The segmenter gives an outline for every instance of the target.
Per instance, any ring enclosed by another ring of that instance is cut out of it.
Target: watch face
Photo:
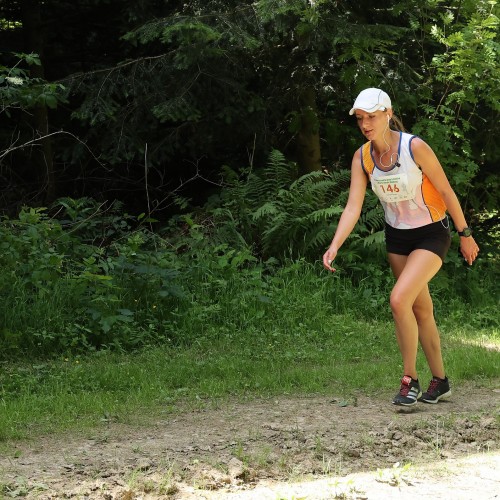
[[[472,234],[472,230],[469,228],[464,228],[464,229],[460,234],[465,237],[470,237]]]

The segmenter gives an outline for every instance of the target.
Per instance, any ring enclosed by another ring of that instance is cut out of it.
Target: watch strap
[[[470,237],[472,234],[472,229],[469,227],[464,227],[462,231],[458,231],[458,235],[462,237]]]

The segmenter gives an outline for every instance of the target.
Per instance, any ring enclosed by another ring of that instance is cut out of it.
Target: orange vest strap
[[[370,149],[372,143],[368,142],[361,147],[361,161],[362,167],[367,176],[370,177],[375,167],[374,161],[373,161]]]

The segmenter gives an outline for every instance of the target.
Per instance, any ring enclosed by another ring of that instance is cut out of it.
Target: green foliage
[[[24,209],[16,219],[3,218],[0,225],[0,295],[0,350],[3,358],[26,356],[41,358],[106,350],[127,351],[160,344],[177,347],[215,341],[236,342],[240,332],[247,332],[249,353],[259,344],[263,355],[280,344],[279,330],[296,332],[295,344],[305,334],[318,336],[318,341],[331,333],[311,310],[311,303],[329,303],[330,314],[348,314],[355,309],[357,319],[390,321],[387,298],[394,281],[386,263],[374,256],[374,249],[382,244],[380,232],[369,228],[369,217],[359,225],[354,237],[342,253],[338,272],[332,275],[323,270],[319,261],[322,235],[337,217],[335,205],[328,205],[333,195],[346,196],[342,184],[348,181],[341,172],[331,176],[308,175],[290,183],[275,174],[285,167],[281,154],[274,152],[264,172],[254,180],[234,181],[234,187],[224,191],[226,202],[199,212],[172,218],[160,234],[151,233],[116,206],[107,208],[89,199],[75,200],[65,198],[49,209]],[[494,263],[478,262],[471,270],[452,257],[432,284],[436,310],[445,316],[450,307],[478,307],[475,323],[482,327],[493,327],[496,308]],[[230,195],[258,192],[256,185],[261,189],[275,190],[274,211],[245,197],[228,202]],[[243,226],[244,221],[253,232],[261,231],[260,243],[268,253],[265,258],[246,242],[250,235]],[[275,225],[289,238],[289,245],[280,247]],[[287,258],[308,250],[309,258]],[[290,219],[290,228],[282,221],[283,213]]]
[[[336,123],[352,100],[352,88],[365,85],[380,77],[380,72],[402,67],[396,48],[408,30],[400,26],[390,8],[376,14],[373,23],[364,21],[364,5],[352,11],[339,4],[322,1],[318,2],[261,0],[253,3],[201,2],[172,5],[168,14],[156,16],[125,34],[122,38],[137,49],[138,57],[106,70],[73,79],[71,91],[82,97],[80,106],[72,115],[88,129],[88,138],[99,143],[102,157],[117,165],[123,162],[141,164],[147,141],[155,153],[150,159],[151,165],[164,175],[165,161],[171,165],[169,175],[185,159],[195,162],[202,158],[206,159],[207,167],[227,164],[233,167],[242,164],[251,148],[255,157],[263,158],[269,149],[280,149],[289,158],[304,161],[295,151],[296,139],[302,129],[314,124],[313,129],[322,133],[334,114]],[[337,162],[339,154],[344,157],[345,134],[332,136],[336,142],[323,144],[327,163]],[[312,97],[306,106],[301,98],[306,92]],[[348,136],[354,136],[355,127],[344,127]],[[388,16],[394,22],[390,25],[378,22]]]
[[[165,161],[174,163],[180,157],[195,161],[209,152],[216,157],[221,154],[212,145],[224,142],[230,134],[234,141],[250,142],[253,134],[251,130],[257,125],[256,112],[262,113],[265,108],[263,99],[254,92],[249,84],[252,69],[248,53],[256,50],[260,43],[256,36],[242,27],[249,21],[226,7],[218,12],[212,12],[209,5],[203,5],[203,14],[190,12],[193,7],[186,3],[171,15],[152,19],[122,36],[123,40],[135,46],[144,55],[105,71],[90,75],[83,81],[74,77],[70,91],[82,96],[82,102],[72,116],[86,125],[90,125],[89,136],[94,142],[105,143],[103,148],[106,161],[118,166],[125,159],[129,162],[142,164],[145,142],[149,143],[155,153],[149,160],[151,167],[158,170],[160,176],[164,176]],[[115,141],[116,134],[120,134],[123,140]],[[238,128],[233,127],[234,122],[240,124]]]
[[[267,165],[260,171],[250,170],[240,177],[228,175],[228,183],[221,193],[220,198],[211,200],[206,207],[210,209],[215,203],[219,203],[233,213],[241,233],[265,258],[272,257],[282,260],[288,257],[295,258],[301,256],[313,260],[318,259],[331,240],[338,220],[346,203],[350,181],[350,170],[341,170],[329,172],[312,172],[296,179],[296,165],[287,161],[281,152],[275,150],[270,153]],[[375,197],[368,195],[362,216],[351,237],[343,249],[342,256],[343,265],[352,271],[357,266],[363,266],[363,256],[372,262],[371,256],[379,257],[379,250],[383,248],[383,239],[380,232],[384,225],[383,213]]]
[[[43,208],[29,208],[21,212],[17,220],[4,219],[0,228],[0,260],[3,271],[2,275],[5,285],[9,281],[16,281],[23,285],[37,291],[38,296],[43,296],[51,292],[45,287],[47,283],[61,275],[64,257],[57,243],[64,236],[60,225],[56,222],[48,220]]]
[[[158,415],[176,408],[179,401],[197,405],[217,402],[218,398],[246,396],[268,397],[275,394],[327,394],[349,400],[361,390],[368,394],[386,393],[388,402],[394,387],[400,355],[393,333],[394,328],[388,303],[389,286],[377,287],[377,279],[366,279],[355,288],[349,279],[322,270],[320,266],[301,259],[278,265],[275,260],[258,262],[247,252],[221,247],[214,253],[209,238],[186,247],[191,238],[187,233],[183,239],[187,256],[182,272],[185,289],[189,289],[189,299],[171,315],[176,321],[177,336],[186,340],[181,344],[163,340],[162,345],[134,351],[132,355],[110,350],[61,356],[50,359],[27,360],[18,355],[1,363],[0,396],[0,440],[31,437],[55,431],[93,427],[112,418],[124,423],[144,424],[144,407],[155,423]],[[461,301],[455,291],[458,278],[434,293],[448,374],[457,386],[472,380],[481,385],[498,383],[500,341],[496,300],[491,282],[485,281],[474,302]],[[419,370],[424,380],[431,376],[422,354],[418,359]],[[481,282],[471,274],[469,284]]]
[[[463,26],[453,27],[453,15],[449,12],[441,17],[443,26],[433,25],[432,34],[436,40],[446,48],[445,52],[436,55],[432,61],[436,79],[447,84],[452,83],[445,97],[447,106],[453,104],[462,105],[471,104],[476,105],[481,101],[496,111],[500,111],[500,76],[498,70],[499,45],[498,38],[499,19],[495,13],[497,1],[479,1],[474,11],[468,13],[466,21]]]
[[[397,114],[402,114],[409,129],[420,134],[434,146],[455,187],[476,214],[497,207],[498,180],[494,174],[499,154],[498,131],[498,3],[484,0],[421,1],[391,0],[374,9],[372,1],[362,0],[356,3],[292,0],[160,2],[146,1],[116,9],[113,3],[96,1],[76,5],[74,19],[84,15],[85,36],[67,19],[62,3],[50,3],[41,11],[43,25],[64,25],[63,33],[45,38],[44,70],[66,87],[67,105],[49,114],[51,130],[68,130],[84,142],[57,137],[54,148],[58,194],[77,197],[84,193],[108,195],[110,185],[119,198],[134,204],[147,202],[136,195],[147,169],[148,206],[160,206],[166,190],[182,185],[192,164],[193,177],[216,182],[223,164],[236,169],[249,160],[263,163],[269,150],[278,149],[290,160],[305,163],[296,140],[305,129],[321,135],[321,162],[331,170],[345,168],[361,138],[355,124],[346,115],[355,94],[365,86],[382,86],[393,96]],[[27,109],[42,103],[51,108],[61,102],[63,85],[30,79],[29,69],[40,63],[36,55],[14,53],[0,69],[0,92],[4,111],[14,114],[0,132],[7,142],[15,129],[23,131],[20,141],[31,135],[32,126],[25,115],[19,120],[17,105]],[[9,28],[2,33],[3,46],[18,45],[23,30],[17,1],[12,9],[0,7]],[[11,183],[22,166],[23,185],[28,193],[32,175],[31,159],[15,157],[5,184]],[[197,183],[195,201],[201,206],[205,201],[204,187]],[[86,180],[74,183],[75,175]],[[108,19],[106,27],[97,20]]]
[[[469,271],[452,251],[437,283],[442,294],[453,282],[470,302],[479,288],[476,269],[488,276],[494,267],[499,232],[494,220],[498,204],[498,64],[498,5],[493,1],[390,1],[374,10],[371,2],[292,1],[225,2],[196,0],[192,2],[142,2],[108,14],[107,31],[117,18],[121,39],[112,41],[95,28],[95,48],[104,58],[79,58],[81,38],[73,37],[67,47],[47,45],[44,63],[56,54],[67,54],[45,69],[62,72],[69,105],[49,115],[53,131],[70,126],[96,154],[89,158],[81,144],[55,144],[59,193],[70,185],[89,193],[81,178],[97,178],[95,190],[107,198],[110,187],[145,213],[165,207],[164,199],[182,200],[187,170],[194,166],[196,207],[183,199],[176,214],[155,233],[144,227],[153,220],[124,213],[123,205],[65,196],[49,209],[24,208],[18,218],[2,219],[1,289],[4,300],[0,333],[6,353],[25,351],[47,353],[104,348],[128,349],[157,342],[191,342],[222,314],[221,297],[228,298],[227,311],[237,306],[245,278],[251,285],[244,298],[252,306],[269,303],[270,277],[290,258],[317,262],[330,240],[347,197],[349,175],[345,168],[361,138],[355,124],[346,115],[358,90],[371,85],[386,87],[411,130],[432,144],[474,222],[484,261]],[[40,64],[36,54],[18,54],[0,68],[0,95],[3,111],[13,117],[1,129],[6,144],[19,129],[32,136],[27,111],[42,103],[51,108],[61,102],[61,84],[32,79],[28,67]],[[339,268],[357,285],[372,278],[362,297],[372,304],[378,291],[389,287],[390,279],[381,260],[383,215],[376,198],[368,193],[360,221],[338,258]],[[322,162],[329,170],[299,177],[293,138],[300,133],[304,116],[322,136]],[[12,157],[8,186],[21,167],[30,183],[34,173],[30,157]],[[59,3],[46,5],[56,22]],[[224,184],[220,190],[212,187],[221,172]],[[137,194],[145,186],[147,205]],[[305,93],[313,97],[307,107],[302,100]],[[86,68],[85,74],[74,74],[75,68]],[[212,188],[205,192],[208,177]]]
[[[488,138],[498,135],[497,125],[500,108],[500,74],[498,70],[499,50],[498,29],[499,23],[497,1],[465,3],[459,19],[449,11],[442,13],[429,27],[432,38],[443,47],[435,54],[428,68],[430,77],[427,84],[432,85],[436,94],[436,102],[421,105],[424,115],[414,127],[414,131],[426,138],[433,147],[448,173],[453,186],[463,198],[467,196],[475,211],[490,210],[496,208],[497,181],[490,175],[477,176],[480,169],[488,169],[488,163],[498,157],[498,146],[491,144],[478,151],[475,135],[484,135],[483,144],[495,142]]]
[[[76,199],[65,197],[57,200],[52,206],[52,211],[57,220],[67,231],[71,235],[77,238],[82,243],[89,244],[99,248],[108,244],[112,241],[130,237],[132,227],[136,227],[138,221],[133,217],[123,211],[123,203],[116,200],[110,203],[106,202],[99,203],[95,200],[87,197]]]
[[[472,186],[472,183],[479,169],[479,167],[473,156],[470,144],[465,135],[462,128],[455,123],[457,118],[454,110],[446,106],[440,106],[439,117],[431,117],[427,119],[421,119],[413,128],[414,133],[423,137],[431,145],[446,171],[453,187],[459,195],[464,196]],[[434,114],[434,110],[428,107],[428,112]]]
[[[173,264],[171,253],[158,251],[166,244],[144,229],[130,230],[130,217],[118,215],[119,206],[109,207],[105,212],[96,202],[63,199],[57,205],[60,220],[49,217],[45,209],[24,209],[17,219],[4,218],[0,227],[1,243],[0,264],[3,270],[0,282],[2,297],[2,322],[0,338],[5,353],[20,350],[42,353],[85,350],[104,347],[133,348],[167,337],[166,316],[179,300],[183,299],[183,289],[177,282],[178,272]],[[68,207],[64,213],[61,207]]]
[[[0,113],[4,111],[9,118],[11,115],[11,110],[20,107],[25,110],[29,110],[34,107],[44,105],[51,109],[55,109],[60,102],[65,102],[63,95],[65,88],[62,84],[56,83],[50,83],[38,78],[30,78],[30,72],[25,66],[35,65],[39,66],[41,64],[38,55],[32,54],[16,53],[17,62],[11,68],[0,64]]]

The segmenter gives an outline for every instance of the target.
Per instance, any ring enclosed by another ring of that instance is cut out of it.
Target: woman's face
[[[369,113],[365,111],[356,109],[355,113],[356,119],[359,127],[364,136],[369,140],[372,141],[382,136],[388,125],[388,118],[390,118],[390,111],[377,111]]]

